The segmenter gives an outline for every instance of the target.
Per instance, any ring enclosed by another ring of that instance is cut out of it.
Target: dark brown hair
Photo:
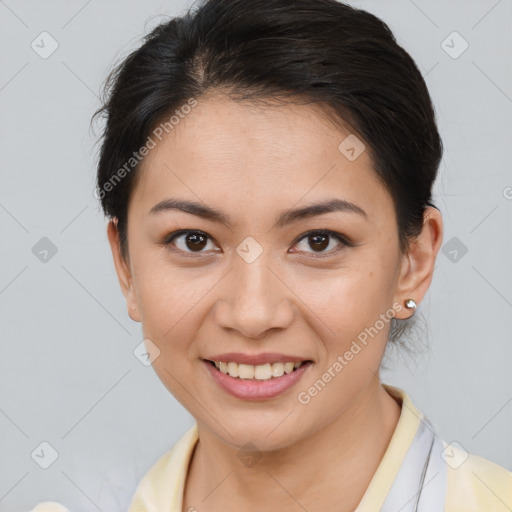
[[[141,162],[132,157],[148,140],[156,126],[181,108],[208,92],[221,92],[236,100],[254,101],[277,100],[316,104],[363,139],[370,153],[375,173],[392,196],[395,208],[401,251],[405,253],[411,240],[421,232],[425,208],[432,205],[431,194],[443,150],[430,97],[422,75],[411,57],[396,41],[388,26],[375,15],[334,0],[209,0],[157,26],[144,39],[143,44],[120,63],[110,74],[104,88],[104,103],[94,116],[103,115],[106,119],[99,158],[96,193],[106,216],[117,218],[122,253],[127,258],[127,208]]]

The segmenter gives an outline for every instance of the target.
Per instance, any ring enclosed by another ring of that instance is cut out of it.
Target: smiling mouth
[[[261,365],[253,365],[234,362],[229,362],[213,361],[205,359],[204,361],[210,364],[220,372],[236,379],[245,380],[262,381],[280,378],[284,375],[292,373],[301,367],[313,363],[309,360],[294,362],[285,362],[269,363]]]

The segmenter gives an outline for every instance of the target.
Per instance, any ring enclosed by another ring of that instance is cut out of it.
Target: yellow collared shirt
[[[456,446],[450,445],[442,441],[444,448],[443,457],[446,464],[446,495],[444,505],[445,512],[512,512],[512,472],[483,458],[465,452]],[[186,476],[191,455],[198,439],[197,423],[194,424],[173,447],[157,460],[140,482],[132,498],[128,512],[182,512],[182,502]],[[396,476],[415,437],[424,416],[412,403],[407,393],[396,387],[384,385],[387,391],[402,403],[401,415],[383,458],[355,512],[376,512],[380,511],[390,491]],[[55,502],[42,502],[30,512],[69,512],[66,508]]]

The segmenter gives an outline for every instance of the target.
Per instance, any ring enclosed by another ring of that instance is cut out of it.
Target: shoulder
[[[36,505],[30,512],[69,512],[69,510],[65,507],[59,503],[55,502],[45,501],[47,502],[41,502]]]
[[[179,448],[179,442],[173,447],[158,458],[158,459],[150,468],[139,483],[135,493],[132,497],[129,507],[128,512],[147,512],[150,510],[172,510],[162,502],[162,494],[168,494],[164,497],[164,501],[174,499],[174,493],[164,493],[164,490],[171,491],[173,490],[179,477],[180,468],[175,459]],[[33,509],[28,512],[72,512],[58,502],[48,501],[38,503]],[[169,485],[165,486],[166,480]]]
[[[447,444],[443,442],[445,448],[443,456],[447,464],[447,485],[446,512],[477,512],[484,511],[503,512],[512,510],[512,472],[482,457],[468,453],[456,443]]]
[[[151,466],[140,482],[131,500],[128,512],[144,512],[160,510],[181,510],[180,503],[189,461],[198,439],[197,423],[194,422],[193,426],[166,452],[158,458],[156,462]],[[46,501],[37,504],[30,512],[70,512],[70,510],[58,502]]]
[[[197,424],[195,424],[180,438],[176,444],[155,462],[141,480],[133,496],[129,507],[128,512],[146,512],[156,510],[176,510],[181,509],[181,500],[189,462],[193,451],[198,440]]]

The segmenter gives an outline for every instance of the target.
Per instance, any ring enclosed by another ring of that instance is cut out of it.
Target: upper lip
[[[234,362],[252,365],[263,365],[263,364],[280,362],[284,363],[289,362],[296,362],[309,361],[309,359],[296,355],[289,355],[277,353],[270,353],[252,354],[237,353],[231,352],[233,353],[225,353],[212,356],[204,359],[215,362]]]

